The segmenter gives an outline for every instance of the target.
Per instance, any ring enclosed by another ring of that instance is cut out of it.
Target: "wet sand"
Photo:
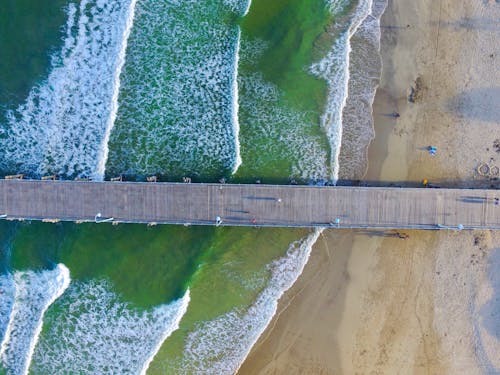
[[[278,313],[240,369],[241,374],[500,374],[500,277],[495,270],[500,269],[500,232],[454,231],[406,232],[410,238],[402,240],[384,233],[331,230],[324,232],[316,244],[304,273],[280,301]],[[411,1],[395,0],[390,2],[382,19],[383,31],[382,41],[383,75],[374,105],[375,139],[369,149],[369,167],[365,179],[392,182],[429,180],[430,184],[454,186],[491,186],[499,188],[499,181],[478,175],[478,164],[500,165],[500,153],[493,144],[500,135],[500,116],[498,102],[500,82],[499,60],[500,4],[493,1],[473,0],[467,2],[419,0]],[[431,145],[437,148],[436,156],[430,156],[424,148]],[[383,114],[398,112],[401,117],[393,118]],[[407,100],[413,86],[413,103]]]

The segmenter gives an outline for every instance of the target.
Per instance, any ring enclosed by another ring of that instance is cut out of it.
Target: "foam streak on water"
[[[162,344],[178,327],[179,323],[186,311],[190,300],[189,291],[179,300],[144,311],[140,310],[122,300],[120,296],[113,292],[110,282],[102,281],[74,282],[58,303],[58,313],[46,317],[44,331],[34,354],[32,367],[33,373],[52,374],[84,373],[95,374],[136,374],[145,372]]]
[[[0,348],[0,360],[3,366],[12,374],[27,374],[29,369],[35,347],[38,341],[42,327],[44,315],[47,310],[64,292],[70,284],[69,270],[60,263],[54,270],[38,272],[31,271],[14,273],[13,277],[14,293],[14,298],[7,327]],[[2,295],[2,306],[5,299],[10,297]]]
[[[239,28],[231,19],[242,14],[242,2],[238,0],[196,1],[170,1],[144,0],[137,3],[133,29],[128,43],[127,60],[122,73],[118,114],[110,140],[110,150],[106,170],[110,174],[124,174],[140,175],[156,173],[173,177],[188,176],[213,177],[235,170],[239,163],[239,146],[236,135],[239,131],[238,114],[238,88],[235,78],[237,67]]]
[[[286,160],[290,162],[290,170],[288,171],[281,167],[281,173],[289,173],[291,178],[298,178],[310,181],[317,181],[324,180],[328,173],[328,166],[327,146],[322,143],[323,134],[311,135],[311,129],[317,128],[317,123],[309,118],[305,111],[300,111],[282,103],[283,93],[277,85],[265,80],[263,73],[242,71],[239,77],[240,100],[240,120],[244,125],[243,156],[246,173],[253,173],[258,176],[268,167],[270,154],[274,160]],[[247,64],[254,64],[269,47],[264,41],[256,39],[249,40],[244,39],[241,46],[240,60]],[[265,139],[273,142],[261,142]]]
[[[46,79],[31,90],[24,104],[6,114],[7,122],[0,125],[0,146],[3,152],[0,161],[0,169],[32,175],[57,174],[65,176],[94,175],[97,170],[99,148],[105,139],[106,130],[116,108],[110,105],[116,93],[121,61],[119,57],[125,47],[123,40],[126,33],[132,0],[82,0],[77,7],[73,2],[67,6],[68,20],[66,26],[66,34],[61,52],[53,55],[52,62],[52,69]]]
[[[165,326],[162,334],[157,341],[155,346],[146,360],[141,370],[140,374],[145,375],[151,363],[156,355],[159,351],[163,343],[173,332],[179,328],[179,324],[182,318],[186,312],[189,305],[190,299],[190,294],[189,289],[185,295],[175,306],[178,305],[177,314],[174,316],[169,325]]]
[[[235,174],[242,162],[240,152],[240,147],[239,134],[240,130],[239,119],[239,98],[238,77],[239,55],[240,51],[241,39],[241,30],[238,26],[237,45],[235,51],[234,63],[233,72],[233,79],[232,96],[233,106],[232,119],[235,144],[235,160],[232,171],[232,174]]]
[[[321,233],[321,229],[316,231],[307,237],[291,244],[286,256],[270,264],[271,277],[265,289],[248,309],[236,309],[213,320],[199,324],[194,332],[189,334],[186,344],[183,361],[173,369],[174,373],[211,374],[235,374],[255,343],[271,321],[277,310],[278,300],[295,282],[303,270],[309,258],[312,247]]]
[[[245,16],[249,13],[252,2],[252,0],[247,0],[246,7],[243,13],[243,16]]]
[[[124,30],[118,57],[118,61],[113,79],[113,93],[111,103],[110,115],[106,125],[106,128],[98,158],[98,163],[96,173],[93,179],[102,180],[104,177],[105,167],[109,152],[108,144],[111,132],[117,116],[118,108],[118,101],[120,85],[120,77],[125,61],[128,40],[130,35],[133,24],[136,4],[138,0],[131,0],[129,5],[125,29]]]
[[[311,67],[312,73],[327,80],[329,87],[326,109],[321,119],[322,125],[330,142],[331,152],[330,168],[331,180],[337,182],[339,175],[339,159],[343,129],[343,112],[347,101],[350,75],[350,65],[351,39],[359,27],[370,13],[372,6],[373,0],[360,0],[352,16],[347,29],[341,32],[332,49],[325,58]],[[343,6],[342,1],[331,1],[331,9],[338,12]]]
[[[14,279],[11,274],[0,276],[0,360],[2,355],[6,348],[6,344],[8,340],[8,336],[10,335],[9,328],[13,319],[12,308],[13,310],[15,295],[15,288]]]

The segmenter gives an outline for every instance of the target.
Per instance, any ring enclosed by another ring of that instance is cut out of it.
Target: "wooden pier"
[[[64,181],[0,180],[0,218],[11,220],[42,220],[48,222],[62,221],[167,224],[288,227],[319,227],[405,229],[500,229],[500,190],[410,188],[289,186],[212,184]]]

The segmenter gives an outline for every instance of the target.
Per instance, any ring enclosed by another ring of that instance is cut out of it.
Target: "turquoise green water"
[[[58,263],[64,263],[71,271],[71,279],[82,281],[105,278],[109,279],[124,298],[143,308],[151,307],[182,296],[198,266],[216,230],[210,227],[189,228],[168,226],[148,227],[141,225],[126,225],[114,226],[107,224],[97,226],[93,224],[59,224],[55,225],[39,223],[25,224],[17,224],[11,245],[12,256],[11,265],[14,269],[49,268]]]
[[[12,107],[21,103],[28,94],[31,89],[43,76],[47,74],[50,66],[50,54],[60,48],[61,41],[61,26],[65,23],[66,15],[62,8],[67,4],[68,0],[40,1],[35,2],[28,0],[6,0],[2,5],[2,11],[0,15],[0,50],[2,54],[0,61],[0,107]]]
[[[147,174],[157,173],[165,180],[180,180],[184,176],[191,176],[194,181],[218,180],[221,176],[229,176],[235,156],[235,149],[230,125],[232,115],[231,82],[237,35],[237,23],[238,13],[233,11],[220,0],[190,1],[174,4],[152,0],[144,0],[137,4],[134,28],[130,37],[126,64],[123,71],[119,111],[115,127],[110,140],[110,157],[107,164],[107,172],[110,176],[125,173],[129,178],[142,177]]]
[[[324,56],[332,40],[326,31],[333,18],[324,1],[298,0],[254,0],[248,14],[243,17],[244,2],[211,0],[174,4],[152,0],[138,0],[122,73],[117,119],[111,135],[106,172],[108,176],[125,174],[130,180],[157,173],[163,180],[178,180],[183,176],[191,176],[196,181],[215,181],[223,176],[235,182],[287,183],[291,178],[301,182],[324,180],[327,176],[329,153],[328,141],[319,125],[326,101],[327,83],[309,73],[310,65]],[[259,314],[269,314],[271,301],[260,304],[261,310],[251,308],[269,285],[274,270],[269,265],[284,256],[291,243],[308,235],[306,230],[281,229],[188,227],[96,224],[0,223],[1,269],[18,275],[29,270],[51,270],[60,262],[69,269],[72,281],[64,294],[49,307],[31,365],[34,373],[57,373],[59,366],[69,358],[85,372],[110,370],[113,343],[121,342],[124,356],[134,357],[134,345],[142,345],[141,340],[127,346],[127,334],[155,331],[156,309],[181,298],[190,290],[190,303],[178,329],[166,340],[149,368],[150,373],[194,373],[214,363],[223,363],[227,348],[218,350],[216,346],[232,338],[235,351],[241,350],[234,332],[243,329],[237,324],[261,324]],[[7,3],[15,17],[0,16],[0,47],[11,57],[0,62],[0,104],[10,108],[20,104],[34,85],[50,82],[50,58],[60,47],[67,15],[62,9],[64,2],[41,3],[35,7],[23,0]],[[235,175],[231,176],[238,148],[234,141],[234,88],[232,80],[239,37],[238,94],[239,145],[243,162]],[[93,321],[87,332],[77,323],[93,316],[99,311],[101,323]],[[87,43],[97,49],[115,40],[102,36]],[[93,2],[82,2],[85,6],[75,13],[92,16]],[[122,365],[133,373],[142,356],[135,362],[124,361]],[[128,1],[116,1],[116,15],[122,14]],[[61,136],[61,143],[79,134],[73,129],[69,136]],[[76,38],[79,32],[75,23],[68,34]],[[94,63],[92,54],[85,56],[88,67]],[[99,333],[115,326],[108,338]],[[84,101],[81,108],[100,108]],[[81,145],[100,138],[81,138]],[[61,148],[64,155],[71,155],[71,148]],[[23,34],[13,34],[14,29],[23,29]],[[88,90],[100,90],[98,84]]]
[[[319,125],[319,119],[324,110],[326,95],[326,82],[315,77],[308,72],[308,67],[321,57],[320,49],[324,44],[325,27],[333,20],[323,1],[314,2],[301,0],[270,2],[258,0],[253,1],[249,15],[242,20],[242,54],[240,64],[240,111],[242,154],[243,164],[235,176],[236,180],[247,182],[258,179],[266,183],[285,183],[292,179],[304,182],[323,179],[327,176],[327,163],[329,152],[326,137]]]

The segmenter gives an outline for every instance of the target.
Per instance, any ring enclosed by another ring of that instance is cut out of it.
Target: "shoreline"
[[[500,233],[484,231],[436,231],[428,232],[406,231],[410,238],[402,240],[376,232],[325,230],[313,249],[309,262],[296,283],[279,302],[278,311],[237,374],[304,373],[344,374],[361,373],[404,373],[475,374],[500,372],[500,342],[493,327],[498,323],[498,279],[492,267],[499,256]],[[500,53],[494,30],[481,25],[492,25],[500,12],[498,5],[477,0],[459,5],[450,0],[433,3],[421,0],[409,4],[401,0],[391,0],[382,18],[382,76],[373,107],[376,136],[368,150],[369,164],[365,179],[371,181],[387,181],[420,184],[423,178],[438,184],[451,183],[460,186],[482,185],[498,187],[498,181],[481,178],[475,172],[478,163],[483,161],[500,164],[500,157],[489,143],[500,117],[492,102],[495,90],[484,89],[500,82],[500,73],[491,70]],[[437,155],[432,157],[424,150],[429,144],[437,146]],[[417,93],[413,104],[407,100],[412,87]],[[383,115],[393,112],[401,114],[399,118]]]

